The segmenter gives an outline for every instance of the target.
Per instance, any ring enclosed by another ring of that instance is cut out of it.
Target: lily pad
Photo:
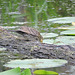
[[[50,22],[62,24],[63,23],[70,23],[75,22],[75,17],[63,17],[59,18],[55,18],[46,20]]]
[[[6,71],[2,72],[0,72],[0,75],[21,75],[21,71],[19,67],[17,68]]]
[[[56,67],[61,66],[67,63],[67,61],[66,60],[58,59],[27,59],[23,60],[13,60],[4,65],[4,66],[13,68],[17,67],[24,68],[45,68]]]
[[[65,30],[67,31],[63,31],[59,34],[64,35],[75,35],[75,30]]]
[[[70,26],[68,27],[58,27],[58,29],[66,29],[71,30],[75,29],[75,26]]]
[[[30,69],[24,69],[26,70],[22,71],[21,75],[31,75],[31,73]]]
[[[42,38],[49,38],[58,36],[58,34],[54,33],[42,33],[40,34],[44,37]]]
[[[53,71],[51,71],[41,70],[35,70],[34,73],[36,75],[57,75],[59,74]]]
[[[55,44],[58,45],[70,45],[74,43],[75,43],[75,36],[62,36],[58,37],[55,41]]]
[[[44,38],[43,43],[52,44],[54,43],[54,40],[52,39],[45,39]]]
[[[25,70],[21,72],[21,70],[18,66],[18,68],[16,68],[2,72],[0,72],[0,75],[31,75],[31,73],[30,69],[25,69]]]

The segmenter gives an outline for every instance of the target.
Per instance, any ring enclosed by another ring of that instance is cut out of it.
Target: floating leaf
[[[69,45],[75,43],[75,36],[61,36],[59,37],[55,40],[55,44],[58,45]]]
[[[52,71],[40,70],[36,70],[35,69],[34,74],[39,75],[57,75],[59,74],[53,71]]]
[[[52,39],[45,39],[44,38],[43,43],[52,44],[54,43],[54,40]]]
[[[59,34],[64,35],[75,35],[75,30],[65,30],[67,31],[63,31]]]
[[[71,30],[75,29],[75,26],[70,26],[68,27],[58,27],[58,29],[67,29]]]
[[[21,71],[19,67],[14,69],[13,69],[2,72],[0,72],[0,75],[21,75]]]
[[[32,73],[37,74],[46,74],[46,71],[44,70],[36,70]]]
[[[44,37],[42,38],[49,38],[58,36],[58,34],[54,33],[42,33],[40,34]]]
[[[14,67],[27,68],[45,68],[56,67],[64,65],[64,64],[68,62],[66,60],[58,59],[26,59],[24,60],[13,60],[4,65],[4,66],[9,67],[16,68]]]
[[[24,70],[21,74],[22,75],[31,75],[31,73],[30,69],[28,69]]]
[[[63,17],[59,18],[55,18],[46,20],[54,23],[60,23],[58,24],[65,23],[71,23],[75,21],[75,17]]]
[[[31,75],[30,69],[27,69],[22,72],[21,73],[21,69],[19,67],[17,68],[5,71],[0,73],[0,75]]]

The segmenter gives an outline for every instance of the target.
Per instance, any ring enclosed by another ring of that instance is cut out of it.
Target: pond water
[[[75,17],[75,0],[0,0],[0,26],[5,26],[3,27],[10,26],[8,27],[13,26],[11,27],[20,26],[29,26],[37,29],[39,32],[44,33],[55,33],[59,34],[61,31],[65,31],[61,29],[58,29],[58,27],[64,27],[68,26],[67,27],[72,25],[72,22],[62,23],[63,22],[59,23],[54,23],[54,21],[59,21],[59,19],[56,19],[51,21],[47,21],[47,20],[55,18],[60,18],[67,17],[65,18],[70,17]],[[57,68],[50,69],[52,70],[60,73],[60,75],[75,75],[75,66],[70,65],[66,66]],[[73,22],[75,22],[74,20],[75,18],[73,20]],[[2,67],[1,67],[2,69],[4,68]],[[0,66],[2,65],[1,63]]]

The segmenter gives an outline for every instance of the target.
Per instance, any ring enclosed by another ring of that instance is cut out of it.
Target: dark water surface
[[[52,32],[59,33],[63,30],[58,30],[57,27],[64,26],[70,26],[71,24],[72,23],[66,24],[56,24],[49,22],[46,21],[49,19],[63,17],[75,17],[75,0],[0,0],[0,26],[22,26],[22,25],[34,27],[35,28],[41,32],[48,32],[46,33],[50,32],[48,33]],[[75,66],[69,65],[65,66],[56,68],[48,69],[46,70],[51,70],[55,71],[59,73],[59,75],[75,75]],[[0,63],[0,71],[2,71],[6,69],[6,68],[2,66],[4,64]]]

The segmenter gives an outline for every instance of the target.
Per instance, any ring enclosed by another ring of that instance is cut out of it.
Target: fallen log
[[[32,59],[36,58],[45,59],[64,59],[68,60],[70,64],[74,64],[75,66],[75,48],[72,47],[68,45],[59,45],[59,46],[51,44],[41,43],[38,41],[28,41],[24,39],[25,38],[20,35],[16,35],[16,31],[15,33],[14,31],[15,34],[11,34],[13,33],[6,31],[8,30],[4,30],[4,29],[0,27],[0,48],[7,48],[2,52],[1,51],[0,56],[1,56],[2,55],[2,56],[3,57],[0,57],[1,61],[2,60],[6,61],[4,60],[7,59],[18,59],[16,58],[23,59]],[[1,54],[2,53],[5,53],[3,55]],[[4,59],[1,59],[1,58],[4,58]]]

